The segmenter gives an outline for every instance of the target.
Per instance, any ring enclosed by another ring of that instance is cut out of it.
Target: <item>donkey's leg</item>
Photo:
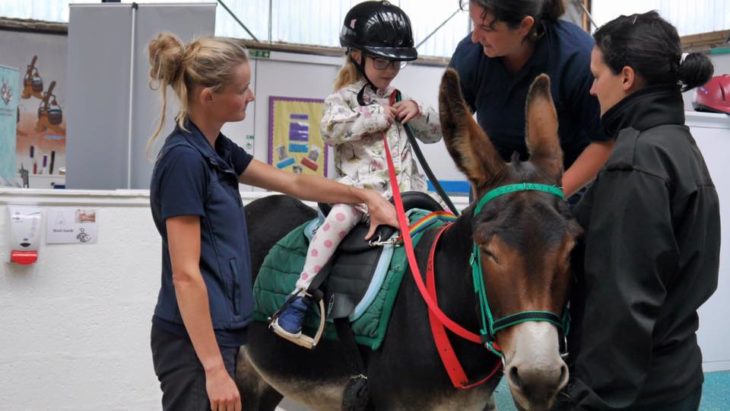
[[[236,372],[236,381],[242,400],[243,409],[257,411],[274,411],[283,398],[283,396],[267,383],[264,380],[256,371],[248,359],[244,348],[242,348],[239,353]]]
[[[485,406],[483,410],[484,411],[497,411],[496,403],[494,400],[493,396],[489,398],[489,401]]]

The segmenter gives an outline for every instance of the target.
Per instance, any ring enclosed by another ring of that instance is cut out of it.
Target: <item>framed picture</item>
[[[320,99],[312,99],[271,96],[269,100],[269,143],[268,162],[275,167],[290,172],[312,174],[328,177],[328,152],[320,133],[320,124],[324,110],[324,101]]]

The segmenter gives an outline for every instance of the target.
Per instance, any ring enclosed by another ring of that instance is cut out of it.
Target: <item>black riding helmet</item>
[[[370,55],[391,60],[408,61],[417,59],[418,55],[416,48],[415,50],[410,20],[406,14],[398,7],[386,1],[367,1],[355,5],[346,15],[340,35],[340,45],[349,49],[358,49]]]

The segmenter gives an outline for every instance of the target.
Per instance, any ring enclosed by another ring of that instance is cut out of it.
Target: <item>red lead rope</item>
[[[400,192],[390,149],[387,140],[387,136],[383,133],[383,138],[391,183],[393,197],[397,213],[397,216],[406,253],[413,278],[422,297],[430,310],[438,319],[443,324],[451,331],[463,338],[476,343],[481,344],[481,340],[480,336],[465,329],[449,318],[440,309],[437,304],[430,296],[424,284],[417,262],[408,224]]]
[[[410,230],[400,192],[394,164],[387,139],[387,135],[383,133],[383,139],[394,201],[403,242],[413,279],[424,301],[429,309],[429,319],[437,348],[453,386],[460,389],[468,389],[484,383],[494,376],[501,367],[501,363],[497,362],[494,368],[487,377],[473,384],[468,384],[468,379],[455,354],[443,327],[444,326],[457,335],[467,340],[482,345],[480,336],[467,330],[449,318],[438,306],[436,300],[435,279],[431,278],[429,282],[433,282],[433,289],[429,292],[424,284],[416,258],[411,237]],[[444,232],[445,228],[439,232],[434,240],[429,259],[429,276],[434,277],[434,260],[435,248],[439,237]]]
[[[432,333],[437,350],[453,386],[459,389],[470,389],[488,381],[501,369],[502,363],[497,361],[489,374],[484,378],[476,382],[470,384],[465,372],[449,340],[443,324],[439,322],[433,312],[429,311],[429,319]],[[429,254],[427,265],[427,277],[426,281],[429,293],[437,304],[437,297],[435,279],[435,253],[439,239],[443,233],[447,230],[450,225],[444,225],[439,229],[434,238]]]

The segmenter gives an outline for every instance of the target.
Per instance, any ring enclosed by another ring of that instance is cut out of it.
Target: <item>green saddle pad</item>
[[[311,221],[298,227],[281,239],[268,253],[263,263],[254,285],[255,306],[254,319],[258,321],[265,321],[282,306],[294,288],[303,267],[309,243],[305,230]],[[375,350],[381,345],[385,335],[393,304],[399,289],[404,274],[408,266],[407,258],[403,247],[399,246],[394,249],[390,264],[384,280],[372,303],[359,318],[352,322],[352,329],[357,343]],[[319,324],[319,312],[315,309],[309,309],[304,324],[304,332],[310,335],[316,330]],[[413,236],[414,247],[418,242],[426,228],[444,223],[444,218],[434,218],[430,221],[421,222]],[[409,212],[409,220],[412,225],[426,216],[431,212],[417,209]],[[328,320],[323,337],[337,340],[334,324]]]

